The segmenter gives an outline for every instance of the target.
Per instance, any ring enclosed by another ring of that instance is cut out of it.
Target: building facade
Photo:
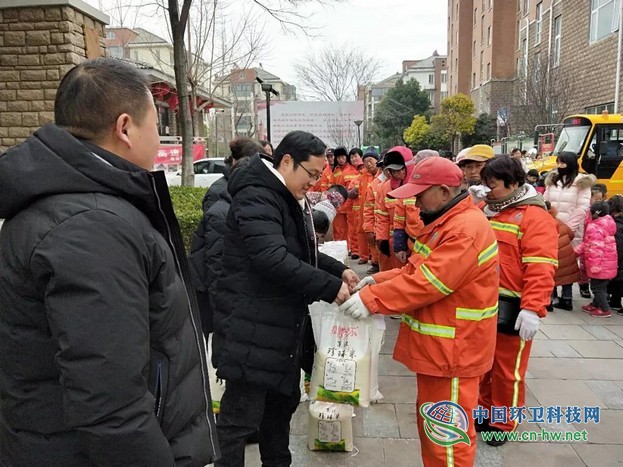
[[[266,94],[262,92],[261,85],[257,80],[258,78],[267,84],[271,85],[278,95],[271,94],[271,100],[297,101],[296,87],[287,83],[277,76],[259,67],[241,69],[235,69],[227,75],[215,78],[215,95],[220,97],[232,103],[231,108],[215,114],[215,124],[220,136],[219,141],[223,139],[225,135],[254,137],[258,139],[266,139],[266,129],[258,124],[258,112],[265,111]]]
[[[485,112],[497,116],[502,136],[518,132],[531,132],[536,125],[560,122],[567,115],[575,113],[597,113],[603,110],[614,111],[620,5],[621,0],[518,0],[514,1],[472,0],[448,0],[448,69],[450,94],[461,92],[471,96],[478,113]],[[465,44],[470,44],[470,61],[466,59]],[[465,24],[470,20],[470,28]]]

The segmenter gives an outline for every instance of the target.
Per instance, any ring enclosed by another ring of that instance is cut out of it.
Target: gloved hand
[[[372,285],[376,284],[376,282],[373,277],[369,276],[366,276],[358,283],[354,290],[357,291],[361,290],[364,286],[368,285]]]
[[[348,198],[350,199],[354,199],[358,198],[359,194],[358,193],[358,188],[354,188],[350,190],[348,190]]]
[[[538,330],[540,322],[538,315],[534,312],[529,310],[522,309],[519,314],[514,327],[515,330],[519,330],[519,334],[522,339],[526,341],[532,340],[536,334]]]
[[[366,240],[369,246],[372,247],[376,248],[376,244],[375,237],[373,232],[367,232],[365,234],[366,236]]]
[[[390,252],[389,240],[379,240],[381,241],[377,241],[377,247],[380,253],[384,254],[384,255],[389,257],[391,253]]]
[[[406,251],[397,251],[399,252],[395,252],[395,255],[398,260],[402,263],[406,263],[406,262],[408,258],[408,252]]]
[[[355,293],[346,302],[339,306],[339,311],[343,312],[346,315],[348,315],[355,319],[365,318],[370,315],[369,311],[363,303],[360,297],[359,298],[359,293]]]
[[[490,188],[484,185],[474,185],[468,188],[468,190],[472,197],[477,200],[480,201],[486,199],[487,195],[491,190]]]
[[[407,235],[404,229],[395,229],[393,235],[394,244],[393,246],[394,252],[400,252],[408,250],[407,239]]]

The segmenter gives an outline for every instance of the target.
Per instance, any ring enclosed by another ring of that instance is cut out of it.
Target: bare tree
[[[561,67],[554,64],[547,55],[543,56],[541,54],[534,55],[527,68],[525,66],[519,69],[513,88],[511,96],[512,102],[512,108],[509,121],[514,133],[523,132],[531,135],[537,125],[550,125],[560,123],[571,109],[572,96],[576,87],[572,75]]]
[[[381,62],[376,58],[368,55],[358,48],[347,45],[337,46],[329,45],[319,53],[310,53],[300,62],[296,64],[296,72],[299,83],[303,88],[303,94],[310,98],[327,101],[357,100],[357,86],[371,82],[381,67]]]
[[[332,142],[327,142],[328,144],[332,144],[336,146],[343,146],[349,149],[353,147],[358,147],[358,132],[351,119],[340,113],[326,121],[327,133]]]

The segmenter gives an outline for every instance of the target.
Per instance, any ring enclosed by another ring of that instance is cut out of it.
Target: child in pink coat
[[[607,294],[607,288],[609,281],[617,276],[618,261],[615,236],[616,232],[616,225],[613,219],[609,214],[608,204],[603,201],[593,203],[590,209],[592,219],[587,225],[582,243],[576,249],[576,254],[584,259],[587,275],[590,281],[590,286],[594,297],[592,303],[582,307],[583,311],[588,312],[593,317],[611,317]]]

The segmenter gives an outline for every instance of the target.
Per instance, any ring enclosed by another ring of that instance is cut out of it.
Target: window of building
[[[473,27],[475,27],[477,23],[477,16],[478,18],[477,12],[477,8],[474,8],[473,19]]]
[[[612,102],[610,103],[602,104],[594,106],[588,107],[585,109],[585,113],[588,114],[600,114],[605,110],[609,113],[614,113],[614,103]]]
[[[442,71],[441,74],[441,83],[444,84],[447,82],[447,73],[446,71]]]
[[[553,56],[553,66],[555,67],[559,65],[560,61],[561,43],[562,21],[562,16],[560,15],[554,19],[554,33]]]
[[[485,42],[485,33],[484,35],[485,29],[485,16],[483,15],[481,19],[481,26],[480,30],[481,40],[481,44],[484,44]]]
[[[492,42],[492,28],[490,25],[487,30],[487,45],[490,46],[491,46]]]
[[[472,52],[472,58],[475,59],[476,57],[476,41],[473,41]]]
[[[493,6],[493,0],[488,0],[488,6],[489,10],[491,10]]]
[[[590,40],[591,43],[599,40],[618,30],[619,16],[619,4],[620,0],[591,0]]]
[[[480,56],[480,73],[479,78],[481,82],[483,81],[484,77],[483,72],[484,74],[484,53],[485,52],[481,51]]]
[[[528,65],[528,49],[527,40],[525,37],[522,41],[523,61],[522,66],[523,76],[525,77],[527,73]]]
[[[434,95],[435,91],[433,90],[429,90],[428,92],[429,100],[431,104],[434,104]]]
[[[475,89],[476,85],[476,74],[474,71],[472,78],[472,89]]]
[[[134,61],[139,61],[139,54],[138,50],[135,50],[133,51]]]
[[[539,2],[536,6],[536,16],[535,39],[535,44],[539,44],[541,42],[542,22],[543,10],[542,12],[543,2]]]
[[[482,0],[481,4],[481,8],[483,12],[485,9],[485,5],[486,1],[484,0]]]
[[[517,49],[520,50],[521,46],[521,30],[520,25],[521,21],[519,19],[517,22],[517,30],[516,28],[517,34]]]
[[[448,91],[442,91],[440,94],[440,96],[442,101],[446,99],[448,96]]]
[[[491,63],[487,63],[487,80],[490,80],[491,78]]]
[[[107,31],[106,37],[108,38],[106,39],[115,39],[116,36],[114,31]]]
[[[116,58],[123,58],[123,49],[122,47],[114,46],[108,46],[107,49],[110,56]]]
[[[429,74],[428,77],[428,83],[432,85],[436,84],[435,83],[434,76],[434,74]]]
[[[541,80],[541,56],[540,52],[536,52],[534,56],[534,79],[536,83],[543,83],[543,80]]]
[[[523,11],[522,9],[523,16],[526,16],[528,14],[529,8],[529,0],[523,0]]]

